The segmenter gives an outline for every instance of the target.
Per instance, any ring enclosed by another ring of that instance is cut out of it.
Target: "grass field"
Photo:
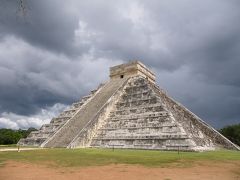
[[[80,166],[93,166],[113,164],[136,164],[146,166],[154,166],[165,167],[169,165],[173,164],[181,166],[188,166],[192,164],[197,161],[210,161],[214,162],[235,161],[240,161],[240,151],[223,151],[201,152],[180,152],[178,155],[178,152],[162,151],[133,150],[125,150],[115,149],[114,151],[110,149],[43,149],[41,150],[26,151],[16,152],[0,152],[0,163],[3,165],[5,161],[10,160],[25,162],[40,163],[46,164],[47,163],[51,163],[52,165],[65,167]]]
[[[5,149],[10,149],[8,148],[13,149],[18,149],[18,145],[16,144],[12,144],[8,145],[0,145],[0,150]],[[36,146],[21,146],[21,148],[36,148]]]
[[[0,145],[0,149],[5,148],[13,147],[17,147],[17,145],[15,144],[12,144],[8,145]]]

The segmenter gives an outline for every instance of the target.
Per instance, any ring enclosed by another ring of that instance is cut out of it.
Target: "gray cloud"
[[[121,62],[122,61],[97,58],[93,59],[90,54],[79,58],[80,59],[71,60],[63,55],[54,54],[54,53],[36,48],[14,37],[7,37],[0,45],[0,60],[1,58],[0,67],[0,94],[1,102],[0,111],[8,111],[25,115],[35,113],[41,108],[58,103],[68,104],[71,102],[75,101],[85,94],[91,89],[95,88],[96,84],[102,80],[106,80],[107,78],[108,70],[106,65],[113,65]]]
[[[8,1],[3,1],[0,7],[1,24],[0,33],[4,35],[5,34],[13,34],[23,39],[33,45],[39,47],[43,49],[49,49],[58,53],[64,52],[65,53],[72,54],[76,50],[73,43],[74,39],[74,29],[77,28],[78,20],[76,16],[69,11],[66,7],[67,3],[63,1],[61,3],[55,0],[47,1],[46,0],[40,1],[34,1],[30,0],[26,1],[28,9],[26,17],[24,17],[18,13],[18,5],[16,0],[12,0]]]
[[[240,105],[239,93],[240,77],[239,69],[240,65],[240,26],[238,22],[240,17],[239,1],[233,0],[193,1],[189,0],[177,1],[160,1],[152,0],[147,2],[142,0],[126,1],[78,1],[74,0],[64,1],[55,0],[27,1],[29,9],[26,18],[16,15],[17,5],[15,0],[2,0],[0,10],[0,112],[12,113],[31,117],[39,113],[43,108],[51,106],[57,103],[69,104],[95,87],[100,83],[107,80],[109,66],[125,62],[131,59],[140,59],[148,66],[154,69],[158,79],[158,83],[174,97],[209,123],[218,128],[224,125],[240,122],[240,115],[239,111]]]
[[[50,122],[51,118],[55,117],[56,116],[67,107],[66,106],[62,104],[57,103],[51,107],[46,107],[46,109],[42,109],[36,114],[30,117],[29,116],[25,116],[12,113],[7,113],[5,112],[1,114],[0,121],[0,128],[22,129],[26,129],[30,127],[33,127],[40,128],[42,124],[45,124]]]

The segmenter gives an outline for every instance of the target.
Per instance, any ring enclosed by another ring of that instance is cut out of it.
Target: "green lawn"
[[[46,164],[49,163],[54,164],[57,166],[82,166],[116,164],[137,164],[147,166],[161,166],[161,167],[170,165],[174,163],[181,166],[190,165],[195,162],[202,161],[211,161],[215,162],[224,161],[240,161],[240,151],[223,151],[201,152],[182,152],[181,151],[179,155],[178,152],[162,151],[133,150],[125,150],[115,149],[114,151],[110,149],[44,149],[42,150],[36,150],[17,152],[0,152],[0,163],[3,164],[7,160],[21,161]]]
[[[11,144],[9,145],[0,145],[0,150],[3,149],[9,149],[9,148],[13,149],[17,149],[18,147],[18,145],[16,144]],[[36,148],[36,146],[21,146],[21,148]]]
[[[6,148],[10,148],[17,147],[17,145],[15,144],[12,144],[8,145],[0,145],[0,149]]]

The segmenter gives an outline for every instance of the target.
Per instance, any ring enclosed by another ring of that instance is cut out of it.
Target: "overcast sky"
[[[0,127],[19,129],[18,128],[38,127],[47,122],[70,104],[97,87],[100,83],[108,80],[109,70],[111,66],[137,59],[141,61],[155,72],[158,85],[174,98],[214,127],[219,128],[231,124],[240,123],[240,0],[203,0],[199,1],[191,0],[130,0],[97,0],[91,1],[67,0],[26,0],[27,13],[24,17],[18,9],[17,0],[0,0]]]

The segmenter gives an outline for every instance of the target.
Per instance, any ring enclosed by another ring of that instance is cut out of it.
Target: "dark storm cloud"
[[[17,0],[3,0],[0,7],[0,15],[1,19],[0,26],[1,24],[0,32],[2,36],[8,34],[13,34],[36,46],[46,49],[50,49],[59,53],[63,52],[70,54],[74,54],[75,49],[73,41],[74,41],[74,29],[76,29],[78,25],[78,18],[64,7],[68,6],[63,0],[60,4],[57,0],[46,1],[48,0],[38,1],[33,1],[29,0],[25,1],[27,8],[27,12],[26,16],[23,16],[20,11],[18,5]],[[83,52],[80,49],[79,52]]]
[[[107,74],[107,69],[100,63],[112,64],[114,63],[109,60],[101,59],[101,63],[94,61],[90,56],[81,58],[80,60],[71,61],[65,56],[61,55],[57,55],[53,53],[35,48],[24,42],[13,37],[7,37],[0,45],[0,91],[1,105],[0,110],[3,112],[12,112],[23,115],[36,113],[40,108],[44,108],[47,106],[51,106],[56,103],[68,104],[76,100],[91,88],[95,88],[95,85],[102,79],[106,79]],[[96,77],[92,72],[96,72],[102,71],[106,72],[106,74],[100,74]],[[88,76],[88,81],[83,77]]]
[[[1,103],[0,112],[10,112],[22,115],[30,115],[35,114],[44,107],[52,106],[57,103],[68,104],[85,94],[99,83],[107,80],[108,72],[108,67],[132,59],[139,59],[148,66],[154,69],[158,79],[158,83],[174,97],[205,120],[216,127],[220,127],[224,125],[239,122],[240,116],[239,110],[240,106],[239,90],[240,80],[240,23],[239,1],[235,0],[223,1],[225,0],[201,1],[186,0],[180,1],[159,1],[155,0],[147,1],[140,0],[115,2],[99,0],[91,1],[75,1],[43,0],[39,1],[27,0],[28,9],[26,18],[16,14],[17,8],[17,0],[1,0],[0,11],[0,99]]]

